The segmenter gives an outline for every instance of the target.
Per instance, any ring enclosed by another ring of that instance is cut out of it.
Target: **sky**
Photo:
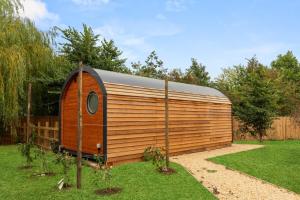
[[[164,61],[164,66],[169,69],[180,68],[184,71],[191,63],[191,58],[195,58],[204,65],[212,78],[215,78],[222,73],[222,69],[235,65],[247,63],[246,58],[250,58],[255,55],[262,64],[269,65],[279,54],[283,54],[290,50],[300,59],[300,1],[296,0],[189,0],[22,0],[24,5],[24,11],[20,14],[33,20],[39,29],[46,31],[55,25],[64,28],[71,26],[81,31],[83,22],[92,27],[95,33],[105,38],[114,40],[116,44],[123,52],[123,56],[127,58],[127,63],[129,67],[131,62],[144,61],[151,51],[155,50],[160,58]]]

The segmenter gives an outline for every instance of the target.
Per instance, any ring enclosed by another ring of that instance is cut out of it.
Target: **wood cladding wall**
[[[88,153],[93,154],[97,153],[97,145],[99,142],[103,147],[103,110],[102,112],[103,104],[103,96],[100,87],[98,83],[94,77],[87,73],[83,73],[83,94],[82,98],[83,102],[82,106],[83,116],[83,127],[82,148],[84,153]],[[71,150],[76,151],[77,145],[76,147],[77,129],[77,103],[78,99],[77,94],[78,94],[77,75],[70,82],[66,89],[62,101],[61,118],[62,142],[65,148]],[[92,115],[88,113],[87,108],[87,95],[92,91],[97,93],[99,102],[98,109],[96,113]]]
[[[165,102],[164,104],[165,93],[164,89],[146,88],[140,86],[124,85],[131,82],[127,80],[120,84],[106,82],[102,83],[101,74],[90,68],[84,68],[83,81],[83,153],[89,154],[93,154],[97,153],[97,144],[102,144],[101,153],[107,153],[107,161],[115,164],[125,162],[140,160],[145,149],[150,146],[165,147],[164,135],[165,123]],[[232,138],[231,103],[226,97],[208,96],[183,92],[169,90],[169,145],[171,154],[179,154],[216,148],[231,144]],[[61,117],[60,121],[61,143],[66,149],[76,151],[77,115],[77,71],[74,71],[67,80],[67,84],[64,89],[61,101]],[[87,100],[88,94],[92,91],[96,92],[99,100],[98,111],[92,115],[87,112]],[[107,74],[106,80],[114,80],[116,75],[110,77]]]
[[[146,147],[151,146],[164,147],[164,108],[164,90],[135,87],[110,83],[105,83],[107,94],[107,153],[108,161],[116,163],[138,160],[142,157],[143,152]],[[231,144],[232,136],[231,105],[227,98],[222,98],[189,94],[169,91],[169,133],[170,153],[174,154],[215,148]]]

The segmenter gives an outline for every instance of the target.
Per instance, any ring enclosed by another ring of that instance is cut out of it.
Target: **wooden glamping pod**
[[[83,67],[83,102],[82,106],[83,118],[83,128],[82,145],[83,155],[87,156],[95,154],[99,151],[96,147],[100,147],[100,152],[104,155],[108,162],[117,163],[140,160],[146,147],[153,146],[164,147],[165,107],[164,100],[165,96],[164,85],[164,81],[155,79],[142,77],[95,69],[88,67]],[[171,154],[179,154],[223,147],[231,144],[232,138],[232,130],[231,103],[227,97],[217,90],[212,88],[173,82],[169,82],[169,145]],[[71,73],[63,87],[60,103],[60,143],[63,148],[72,152],[76,152],[77,116],[78,87],[77,80],[79,71],[76,70]]]

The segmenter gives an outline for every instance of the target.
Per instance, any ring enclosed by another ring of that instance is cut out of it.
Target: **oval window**
[[[93,91],[91,92],[90,92],[87,98],[87,109],[90,114],[95,114],[97,112],[98,108],[98,98],[97,94]]]

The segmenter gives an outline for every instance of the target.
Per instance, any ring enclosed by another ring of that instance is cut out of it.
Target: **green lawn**
[[[61,174],[51,177],[40,177],[32,176],[33,172],[37,170],[37,167],[26,171],[18,168],[24,161],[17,150],[15,146],[0,146],[0,199],[26,199],[30,200],[37,199],[109,199],[150,199],[148,200],[164,199],[168,200],[175,199],[215,199],[215,197],[198,182],[186,171],[179,165],[172,163],[172,167],[178,172],[172,175],[164,175],[157,173],[151,163],[145,162],[126,164],[113,168],[113,185],[124,189],[121,193],[110,196],[97,196],[94,192],[97,188],[92,183],[92,169],[88,167],[83,167],[83,186],[80,191],[74,188],[59,192],[55,185],[62,176]],[[72,171],[72,177],[74,177],[73,184],[75,184],[75,165]],[[58,168],[54,166],[56,172],[59,172]],[[53,158],[52,153],[49,158]],[[39,165],[35,162],[35,166]]]
[[[224,165],[229,168],[237,170],[259,178],[282,187],[300,194],[300,140],[296,141],[266,141],[262,143],[266,146],[264,148],[243,152],[227,155],[217,157],[208,159],[216,163]],[[237,142],[240,143],[255,144],[259,144],[259,142],[251,141],[247,142]]]

